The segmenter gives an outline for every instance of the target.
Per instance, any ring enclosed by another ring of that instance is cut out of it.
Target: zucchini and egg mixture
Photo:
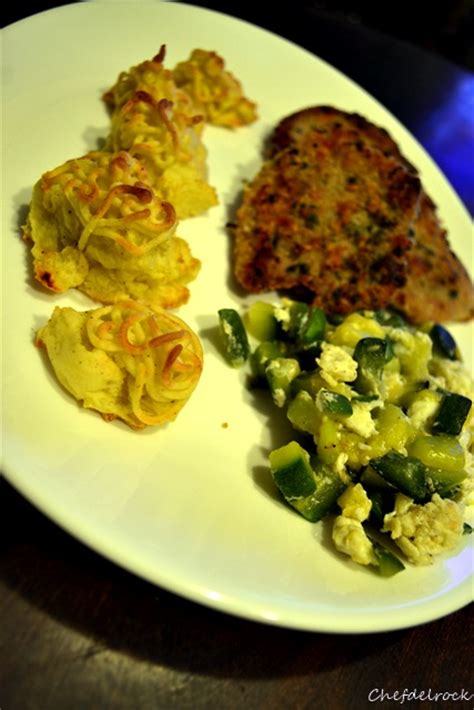
[[[387,311],[366,311],[332,319],[321,310],[286,298],[278,305],[258,301],[251,305],[243,320],[234,309],[220,309],[219,316],[227,360],[235,367],[250,359],[254,382],[268,387],[276,406],[284,409],[295,430],[295,439],[270,453],[270,468],[275,483],[287,502],[312,523],[336,512],[331,535],[336,548],[357,563],[372,566],[385,577],[405,568],[400,556],[414,565],[430,564],[437,555],[456,549],[464,532],[470,532],[474,507],[472,380],[463,365],[451,334],[439,324],[427,324],[419,330],[411,326],[398,315]],[[251,351],[246,331],[260,343]]]

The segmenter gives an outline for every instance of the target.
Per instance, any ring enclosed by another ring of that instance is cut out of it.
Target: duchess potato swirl
[[[45,348],[59,382],[85,407],[99,411],[105,420],[121,419],[133,429],[141,429],[147,426],[161,425],[176,418],[196,387],[202,371],[203,355],[199,339],[189,326],[178,317],[160,309],[153,310],[142,304],[132,301],[124,301],[81,313],[69,307],[56,307],[49,321],[37,334],[37,345]]]
[[[191,118],[195,116],[198,112],[192,99],[187,93],[176,85],[172,71],[165,68],[164,63],[167,48],[162,44],[159,53],[150,60],[146,60],[132,67],[127,71],[121,72],[113,86],[102,95],[104,100],[111,110],[117,110],[133,98],[137,91],[143,91],[152,96],[155,101],[159,101],[164,98],[172,102],[176,112]],[[196,123],[197,131],[202,131],[203,123]]]
[[[149,182],[162,199],[173,204],[178,218],[183,219],[203,213],[218,202],[215,189],[207,183],[207,152],[197,128],[202,121],[202,116],[190,116],[175,109],[172,102],[164,97],[157,101],[151,94],[141,90],[135,92],[129,100],[113,112],[111,120],[111,133],[107,142],[112,151],[126,150],[146,168]]]
[[[44,174],[35,187],[27,223],[24,229],[24,238],[33,241],[34,272],[36,279],[50,290],[60,293],[75,286],[98,302],[109,303],[125,298],[147,298],[150,306],[177,307],[188,300],[189,292],[184,285],[196,277],[201,263],[192,256],[187,244],[175,236],[177,221],[174,207],[160,198],[147,182],[147,175],[142,163],[125,151],[114,153],[95,151],[77,159],[70,160],[53,170]],[[140,288],[145,283],[146,291]]]
[[[177,86],[187,92],[197,107],[204,115],[206,121],[214,125],[229,128],[236,128],[253,122],[257,119],[256,105],[244,95],[241,83],[232,73],[225,69],[225,60],[215,52],[195,48],[187,60],[178,64],[173,71],[173,76]]]

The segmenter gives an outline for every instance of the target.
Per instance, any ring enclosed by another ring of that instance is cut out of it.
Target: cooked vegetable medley
[[[243,318],[233,308],[219,311],[224,348],[229,363],[235,367],[250,361],[253,383],[269,389],[276,407],[283,408],[295,431],[294,439],[269,454],[272,478],[287,503],[312,523],[327,517],[332,521],[332,538],[336,549],[348,555],[355,563],[372,566],[383,576],[391,576],[404,569],[406,561],[415,564],[430,564],[435,556],[457,549],[462,534],[471,530],[474,509],[473,426],[473,383],[462,363],[452,335],[439,324],[429,324],[417,330],[398,315],[387,311],[353,313],[345,318],[332,318],[319,309],[284,298],[278,305],[259,301],[252,304]]]

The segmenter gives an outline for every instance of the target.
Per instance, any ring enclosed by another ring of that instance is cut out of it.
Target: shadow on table
[[[108,650],[118,651],[149,663],[167,666],[178,670],[221,678],[264,678],[302,676],[344,666],[381,652],[402,639],[403,631],[364,637],[364,643],[359,636],[319,634],[267,626],[227,615],[180,598],[128,573],[81,544],[57,527],[20,496],[5,480],[0,480],[0,492],[2,529],[0,548],[2,561],[0,577],[10,590],[42,613],[92,640],[84,654],[88,656]]]

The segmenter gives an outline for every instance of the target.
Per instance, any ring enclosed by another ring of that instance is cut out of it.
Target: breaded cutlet
[[[416,169],[407,161],[400,151],[398,146],[386,129],[375,125],[359,114],[346,112],[330,106],[322,105],[300,110],[284,118],[275,128],[270,138],[270,157],[285,147],[307,141],[308,136],[313,137],[319,135],[329,137],[339,141],[348,142],[362,140],[370,147],[380,150],[384,155],[398,158],[407,168],[416,173]]]
[[[331,312],[346,313],[363,308],[380,308],[387,304],[394,292],[406,283],[407,255],[412,245],[411,229],[416,217],[421,190],[419,179],[402,166],[399,160],[369,147],[362,141],[341,142],[328,133],[315,140],[313,135],[276,153],[264,166],[244,192],[243,201],[237,212],[234,236],[234,270],[237,281],[246,289],[253,292],[299,289],[308,292],[313,303]]]
[[[414,236],[413,245],[408,255],[407,283],[395,292],[387,305],[400,309],[414,324],[429,320],[441,322],[454,321],[465,321],[474,317],[474,290],[472,281],[456,254],[451,250],[446,231],[439,220],[436,204],[423,190],[418,217],[413,224]],[[393,157],[414,174],[418,174],[417,170],[405,157],[387,130],[372,123],[359,114],[346,112],[330,106],[317,106],[301,110],[286,117],[276,127],[271,138],[272,154],[290,145],[294,146],[325,135],[339,142],[350,140],[360,140],[370,147],[381,151],[384,155]]]
[[[436,207],[426,193],[423,193],[418,217],[414,226],[414,244],[408,255],[408,264],[407,281],[403,287],[395,291],[388,305],[407,315],[410,321],[416,324],[431,321],[442,323],[467,321],[474,317],[474,289],[472,281],[462,263],[450,248],[446,232],[437,216]]]
[[[392,279],[391,287],[384,289],[384,307],[395,307],[414,323],[432,320],[440,322],[469,320],[474,314],[474,295],[472,282],[462,264],[450,248],[445,229],[441,225],[434,202],[421,189],[417,215],[411,215],[411,231],[406,234],[411,244],[404,252],[403,260],[398,258],[398,277]],[[281,151],[297,150],[307,153],[306,163],[314,155],[312,146],[325,144],[337,152],[344,151],[344,146],[353,145],[394,160],[413,177],[418,175],[416,168],[405,158],[388,132],[356,113],[349,113],[330,106],[317,106],[301,110],[286,117],[276,127],[271,137],[270,154],[275,160]],[[318,277],[309,288],[310,279],[306,273],[292,288],[293,292],[317,303],[321,302],[320,290],[328,291],[325,283]],[[349,281],[359,280],[361,290],[365,285],[360,279],[358,260],[354,257],[353,270],[345,274]],[[322,300],[328,303],[329,311],[348,312],[347,307],[326,297]],[[244,285],[237,272],[244,273],[243,259],[236,256],[236,278]],[[258,272],[264,271],[265,251],[258,250]],[[328,237],[339,243],[345,238],[342,233]],[[239,246],[235,245],[235,255],[242,249],[243,237],[239,238]],[[296,262],[286,264],[286,268],[301,270]],[[373,287],[367,280],[370,301]],[[247,257],[252,259],[252,249],[247,248]],[[382,291],[378,288],[379,301],[382,296]],[[252,238],[247,228],[247,240]],[[251,265],[247,263],[247,270],[251,272]],[[267,165],[266,172],[272,172]],[[361,162],[359,168],[365,170]],[[315,256],[311,261],[318,262]]]

